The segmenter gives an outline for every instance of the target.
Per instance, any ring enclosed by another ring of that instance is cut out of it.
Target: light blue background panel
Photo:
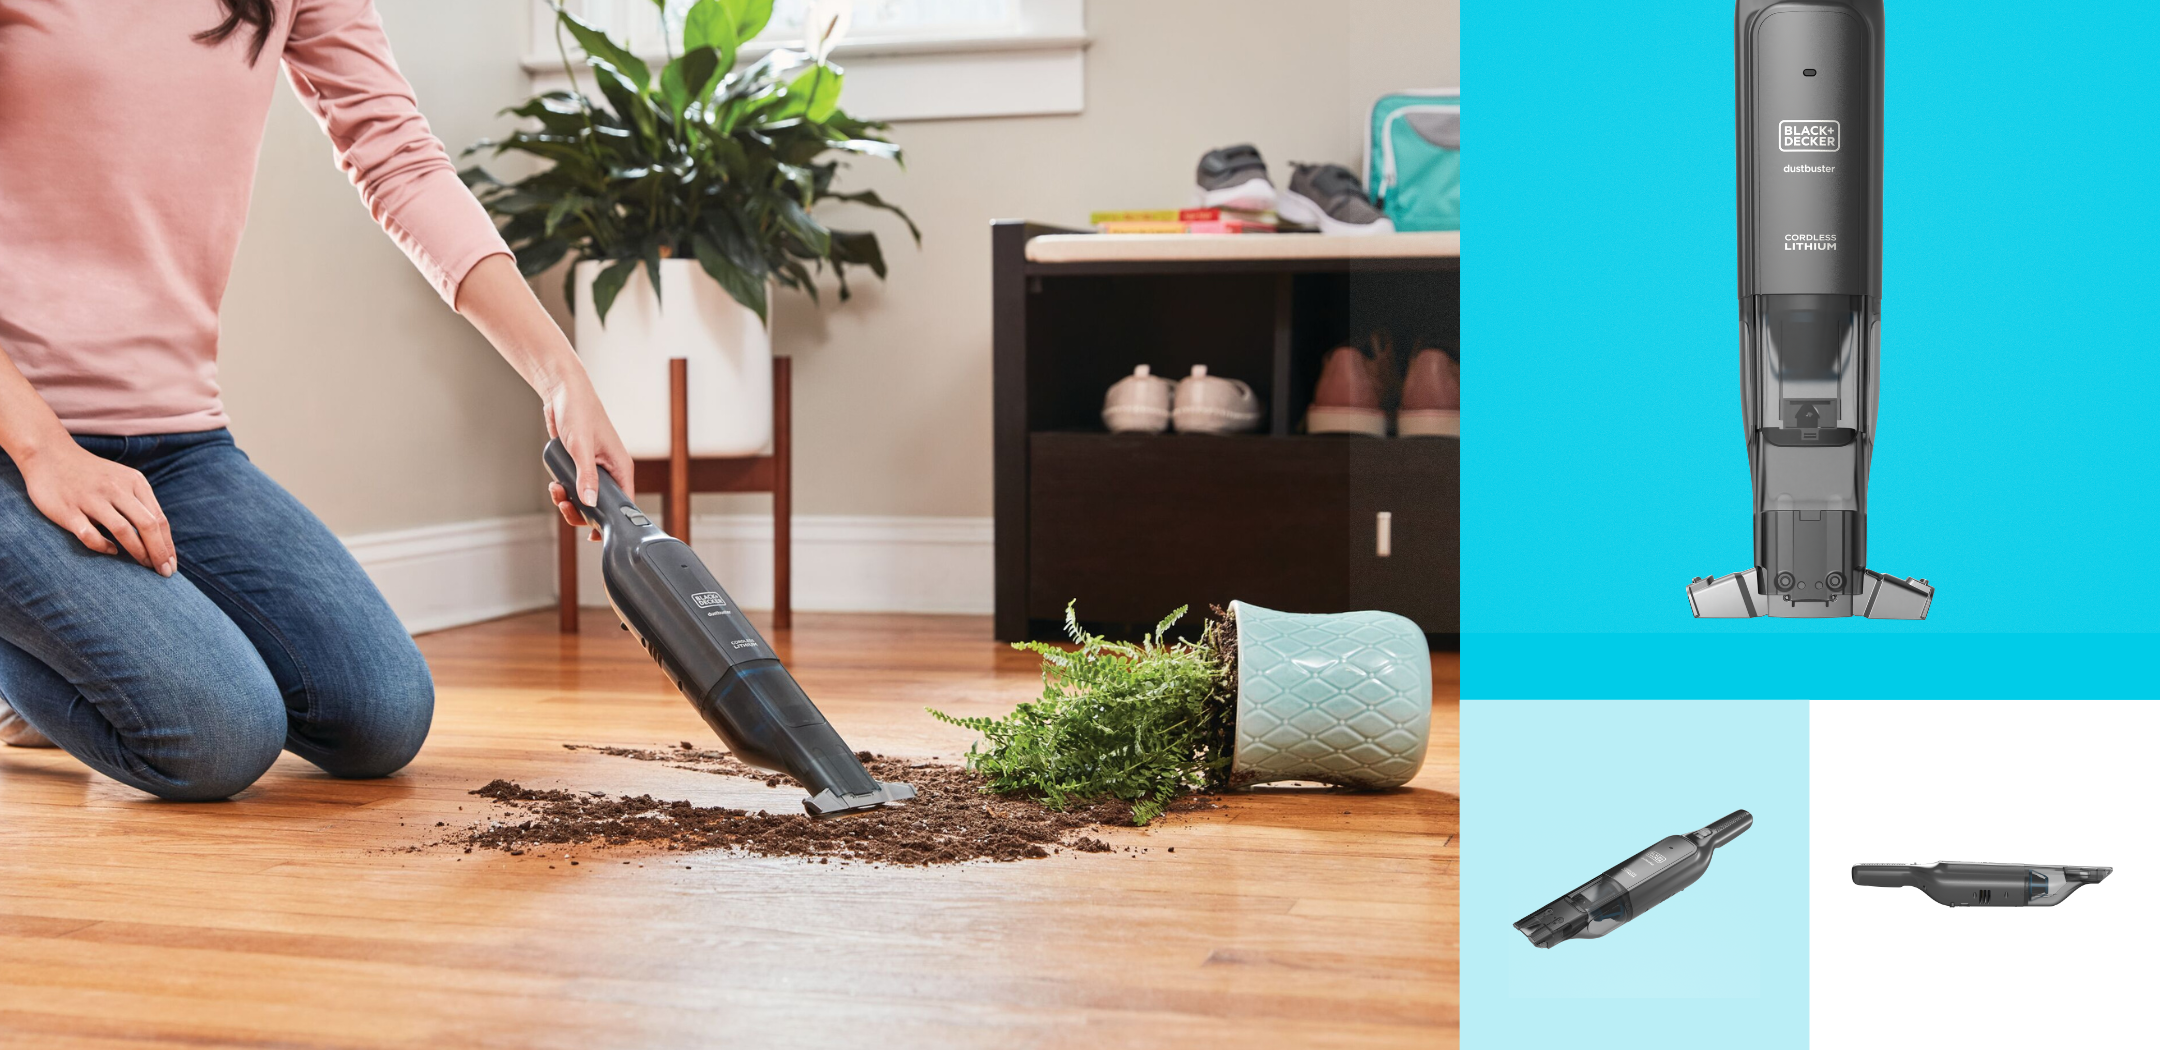
[[[1463,708],[1462,1016],[1465,1047],[1665,1049],[1678,1040],[1768,1050],[1808,1045],[1807,704],[1793,701],[1464,701]],[[1755,826],[1715,854],[1700,881],[1602,938],[1535,949],[1511,924],[1666,836],[1694,831],[1737,809],[1749,809]]]
[[[1462,330],[1474,436],[1462,469],[1466,696],[2033,696],[2150,694],[2144,655],[2160,614],[2141,581],[2160,527],[2160,331],[2150,300],[2160,285],[2160,137],[2147,133],[2155,97],[2148,56],[2160,9],[2126,3],[2072,4],[2034,18],[2030,4],[1889,2],[1887,14],[1884,286],[1879,427],[1869,494],[1868,567],[1932,580],[1939,592],[1927,622],[1692,620],[1684,591],[1690,576],[1726,574],[1752,565],[1751,502],[1739,402],[1731,2],[1626,5],[1465,4],[1465,80],[1479,85],[1465,223],[1475,243],[1464,276]]]

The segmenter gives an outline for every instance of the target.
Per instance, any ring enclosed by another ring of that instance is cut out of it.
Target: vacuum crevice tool
[[[1691,609],[1698,618],[1755,617],[1925,619],[1934,593],[1927,580],[1880,573],[1867,566],[1867,485],[1876,429],[1881,287],[1883,18],[1881,0],[1739,0],[1736,6],[1736,130],[1742,415],[1753,489],[1755,567],[1739,573],[1695,578],[1688,586]]]
[[[1513,924],[1535,947],[1548,948],[1569,939],[1590,939],[1604,936],[1696,882],[1708,868],[1714,852],[1752,827],[1752,816],[1747,810],[1738,810],[1690,834],[1669,836]]]
[[[1852,867],[1852,879],[1855,885],[1881,887],[1915,886],[1937,903],[1952,907],[2004,907],[2053,906],[2068,898],[2078,887],[2100,882],[2112,872],[2112,867],[2082,867],[1986,862],[1943,862],[1930,866],[1899,864],[1859,864]]]
[[[626,630],[633,634],[740,762],[789,776],[811,792],[802,802],[810,816],[824,816],[861,810],[916,797],[912,785],[875,780],[800,687],[760,635],[688,545],[668,535],[633,503],[604,468],[598,469],[598,507],[578,504],[582,516],[603,535],[602,574],[608,599]],[[545,465],[577,503],[576,466],[558,440],[549,440],[542,455]]]

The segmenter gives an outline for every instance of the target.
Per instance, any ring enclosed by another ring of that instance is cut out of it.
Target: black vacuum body
[[[603,533],[602,574],[608,598],[624,627],[641,643],[740,762],[790,776],[810,792],[802,804],[813,817],[860,810],[915,797],[912,785],[876,781],[771,651],[767,644],[688,545],[670,536],[644,515],[602,467],[598,472],[598,507],[579,506],[584,518]],[[548,442],[543,462],[577,503],[576,467],[559,441]]]
[[[1601,938],[1696,882],[1708,868],[1715,850],[1731,842],[1753,825],[1751,813],[1741,809],[1693,833],[1667,837],[1514,924],[1537,948],[1549,948],[1565,940]]]
[[[1934,593],[1927,581],[1880,574],[1868,569],[1866,499],[1877,402],[1879,312],[1881,298],[1883,15],[1880,0],[1739,0],[1736,11],[1736,125],[1742,417],[1753,483],[1755,567],[1747,571],[1691,581],[1688,594],[1696,617],[1821,617],[1924,618]]]
[[[1863,864],[1852,867],[1852,880],[1856,885],[1882,887],[1916,887],[1938,903],[1952,907],[2009,907],[2052,906],[2068,898],[2079,886],[2101,882],[2113,869],[2108,867],[2077,867],[1999,863],[1944,862],[1929,866],[1893,864]]]

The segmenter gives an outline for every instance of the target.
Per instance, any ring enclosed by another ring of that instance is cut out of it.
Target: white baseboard
[[[993,521],[989,518],[828,515],[796,515],[792,520],[793,608],[804,611],[831,611],[990,614],[994,598]],[[773,593],[771,517],[763,514],[703,514],[691,519],[692,547],[742,608],[770,609]],[[581,605],[606,605],[599,575],[598,544],[583,543],[579,574]]]
[[[412,633],[438,630],[547,606],[555,599],[554,534],[545,515],[533,514],[450,523],[348,537],[344,542]]]
[[[993,526],[990,518],[824,515],[797,515],[793,520],[794,607],[799,610],[988,614],[993,602]],[[534,513],[353,536],[344,542],[413,633],[443,629],[548,606],[555,600],[555,517]],[[757,514],[707,514],[692,518],[692,539],[700,556],[744,608],[765,609],[772,603],[771,517]],[[606,605],[599,577],[598,544],[580,543],[580,604]]]

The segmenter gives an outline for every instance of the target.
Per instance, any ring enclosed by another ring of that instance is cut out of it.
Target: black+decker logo
[[[1805,152],[1834,153],[1840,150],[1840,122],[1835,120],[1780,120],[1778,131],[1778,149],[1783,152]]]

